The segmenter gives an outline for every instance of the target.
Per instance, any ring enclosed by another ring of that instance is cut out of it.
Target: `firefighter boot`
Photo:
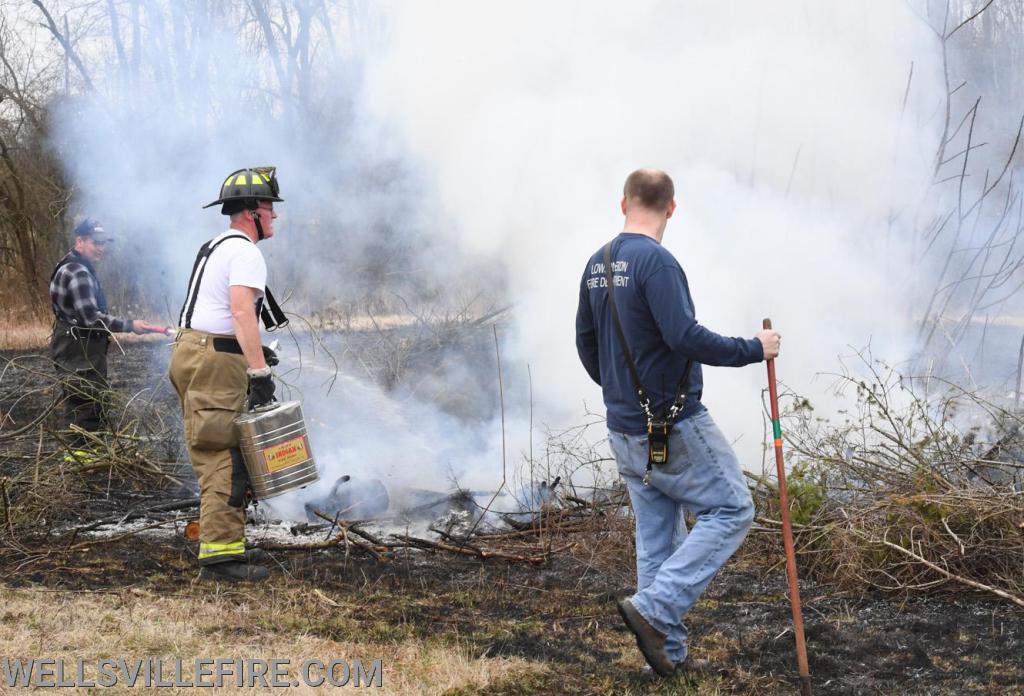
[[[228,561],[225,562],[202,566],[200,571],[199,578],[205,580],[228,581],[232,582],[245,581],[264,581],[270,574],[266,567],[241,561]]]
[[[262,549],[253,547],[245,549],[245,563],[256,564],[269,563],[272,559],[269,553]]]

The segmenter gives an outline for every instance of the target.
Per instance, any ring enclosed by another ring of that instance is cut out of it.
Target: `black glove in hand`
[[[262,346],[262,350],[265,361],[268,367],[273,367],[279,364],[279,358],[274,350],[266,346]]]
[[[266,374],[253,374],[250,370],[249,379],[249,410],[251,411],[271,403],[275,401],[274,397],[275,387],[269,368],[264,368]],[[262,370],[254,372],[264,372]]]

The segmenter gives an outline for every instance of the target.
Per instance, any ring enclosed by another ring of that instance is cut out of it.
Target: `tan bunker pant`
[[[170,368],[170,378],[181,400],[186,441],[192,464],[200,485],[200,542],[199,561],[201,565],[244,560],[245,486],[248,480],[238,446],[238,436],[232,420],[243,410],[247,387],[246,362],[243,355],[216,350],[214,339],[235,339],[190,329],[180,329],[173,347]]]

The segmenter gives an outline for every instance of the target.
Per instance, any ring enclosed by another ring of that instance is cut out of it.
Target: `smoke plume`
[[[940,132],[941,52],[928,23],[906,3],[871,9],[838,3],[577,2],[397,2],[360,9],[360,5],[289,3],[268,19],[281,46],[268,46],[265,26],[249,6],[146,3],[143,43],[130,40],[132,16],[78,44],[93,66],[95,90],[61,102],[53,141],[76,188],[76,210],[105,220],[127,238],[135,281],[176,313],[196,247],[226,227],[223,218],[198,206],[214,199],[225,174],[242,166],[277,164],[282,186],[278,237],[262,245],[275,287],[286,288],[294,310],[309,313],[351,307],[470,307],[478,314],[510,302],[514,323],[502,327],[497,347],[478,341],[475,361],[440,346],[417,387],[388,385],[349,366],[327,391],[322,354],[285,365],[314,425],[315,445],[333,476],[353,472],[426,488],[454,480],[473,486],[493,486],[502,478],[502,415],[507,463],[520,461],[534,430],[567,427],[602,409],[600,393],[577,363],[572,332],[579,278],[588,256],[622,228],[618,203],[625,175],[642,165],[663,168],[675,178],[679,207],[664,240],[688,274],[700,322],[719,333],[751,337],[768,315],[784,336],[779,378],[813,400],[827,398],[815,375],[835,369],[837,356],[868,345],[896,362],[913,354],[914,301],[927,269],[912,268],[920,203],[927,199]],[[760,466],[762,366],[740,370],[706,369],[704,400],[751,469]],[[429,396],[442,388],[474,395],[473,410],[439,409]],[[498,406],[497,355],[505,361],[504,408]]]

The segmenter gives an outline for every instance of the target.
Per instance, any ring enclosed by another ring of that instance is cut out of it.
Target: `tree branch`
[[[46,20],[48,29],[51,33],[63,47],[67,56],[75,65],[82,77],[89,92],[95,92],[95,88],[83,63],[74,49],[70,42],[70,38],[61,33],[49,12],[43,4],[41,0],[32,0],[33,4],[39,8]]]

